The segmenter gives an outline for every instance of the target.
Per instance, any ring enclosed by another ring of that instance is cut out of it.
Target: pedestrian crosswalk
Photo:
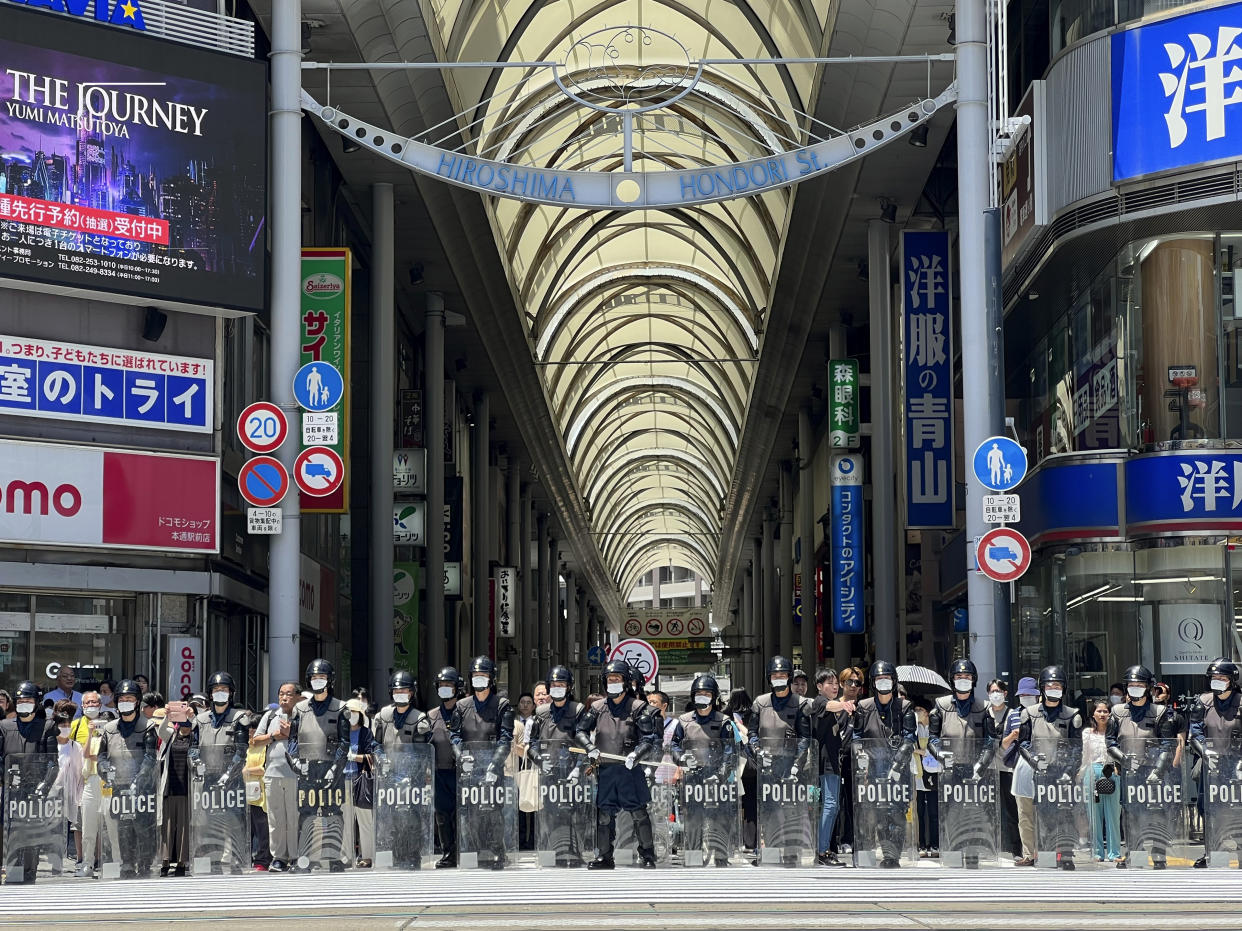
[[[675,869],[652,871],[622,868],[610,873],[575,873],[574,883],[540,883],[539,906],[581,906],[586,899],[598,909],[640,901],[654,905],[769,906],[936,902],[940,905],[976,906],[1000,903],[1037,904],[1063,900],[1123,901],[1137,905],[1176,901],[1237,902],[1242,895],[1242,871],[1104,871],[1072,873],[1017,870],[964,871],[943,869],[876,870],[755,868],[739,866],[727,870]],[[178,914],[203,916],[356,913],[361,906],[368,914],[400,915],[414,908],[482,909],[513,900],[537,873],[520,868],[499,873],[466,871],[424,871],[409,873],[362,871],[325,875],[250,874],[239,877],[212,876],[108,883],[52,882],[0,888],[0,916],[120,917],[137,914],[161,914],[173,900]],[[86,889],[110,893],[106,895],[82,895]]]

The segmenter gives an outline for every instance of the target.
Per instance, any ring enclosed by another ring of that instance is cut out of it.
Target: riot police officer
[[[1054,763],[1037,753],[1033,741],[1060,741],[1072,748],[1079,748],[1083,726],[1081,714],[1064,703],[1064,695],[1068,680],[1064,667],[1051,665],[1041,670],[1039,677],[1040,702],[1031,707],[1022,709],[1019,721],[1019,752],[1030,766],[1039,773],[1046,773]],[[1044,818],[1041,831],[1055,836],[1059,868],[1070,871],[1076,868],[1073,853],[1078,834],[1077,822],[1072,819],[1062,819],[1063,823],[1053,825],[1050,818]],[[1057,762],[1062,771],[1059,778],[1071,792],[1075,786],[1077,766],[1067,767]]]
[[[478,656],[472,661],[470,669],[471,696],[457,704],[449,723],[449,728],[455,753],[462,775],[472,776],[475,766],[483,766],[482,784],[491,800],[483,802],[475,812],[471,825],[479,841],[475,849],[488,848],[492,855],[491,869],[500,870],[506,865],[504,811],[502,802],[505,778],[504,766],[511,749],[514,725],[514,710],[508,699],[497,694],[495,688],[496,664],[488,656]],[[490,757],[474,758],[481,745],[487,746]]]
[[[47,848],[50,853],[64,846],[64,825],[63,802],[48,798],[58,775],[56,736],[58,732],[55,722],[44,715],[39,687],[31,681],[22,681],[13,695],[16,717],[0,721],[0,772],[4,772],[3,793],[7,845],[5,851],[6,883],[35,883],[40,848]],[[60,808],[59,817],[46,817],[44,811],[51,804]],[[20,811],[32,811],[33,817],[18,818],[14,813]]]
[[[119,683],[114,692],[118,717],[100,728],[101,742],[98,766],[105,785],[113,790],[106,812],[108,835],[113,844],[112,861],[120,859],[120,878],[146,878],[150,876],[157,847],[155,808],[155,784],[157,733],[157,722],[140,714],[138,706],[143,691],[136,681],[128,679]]]
[[[411,754],[400,752],[403,747],[427,743],[431,738],[432,722],[428,716],[413,706],[417,685],[413,675],[407,670],[395,670],[390,677],[389,686],[392,703],[379,709],[371,725],[379,768],[385,778],[399,784],[410,784],[417,774],[413,770],[416,764]],[[417,830],[396,830],[392,837],[394,866],[399,869],[414,869],[419,867],[423,853],[420,842],[424,835]],[[421,775],[426,779],[425,768]]]
[[[1173,810],[1164,804],[1151,804],[1138,800],[1137,785],[1143,780],[1151,786],[1161,786],[1172,769],[1181,722],[1176,712],[1170,707],[1152,702],[1150,695],[1155,676],[1144,665],[1133,665],[1126,670],[1123,679],[1127,693],[1125,702],[1114,706],[1106,730],[1107,754],[1120,764],[1124,775],[1122,781],[1127,857],[1116,861],[1117,868],[1127,868],[1129,855],[1143,843],[1149,844],[1153,870],[1167,867],[1167,844],[1170,839]]]
[[[767,673],[771,690],[758,696],[753,703],[748,721],[748,749],[760,772],[760,781],[776,779],[797,780],[800,772],[810,764],[809,755],[811,739],[810,703],[792,691],[793,664],[785,656],[772,656],[767,665]],[[782,843],[787,839],[799,837],[801,833],[794,821],[799,814],[780,805],[770,818],[759,817],[763,846],[771,848],[781,848],[782,863],[787,866],[795,866],[799,858],[795,845]],[[787,747],[791,742],[795,745],[792,758],[786,756],[779,760],[773,750],[783,746]],[[774,767],[779,765],[782,771],[774,774]]]
[[[1209,691],[1199,695],[1191,702],[1189,710],[1189,747],[1202,761],[1199,799],[1201,804],[1208,793],[1209,776],[1222,771],[1221,754],[1226,754],[1234,769],[1222,772],[1224,781],[1242,781],[1242,696],[1239,690],[1239,668],[1232,660],[1221,657],[1212,661],[1206,669]],[[1242,816],[1225,818],[1226,805],[1204,805],[1206,819],[1210,822],[1214,816],[1226,823],[1222,824],[1207,824],[1208,833],[1223,839],[1233,839],[1242,850]],[[1206,851],[1193,865],[1197,868],[1204,868],[1209,864]],[[1242,815],[1235,806],[1228,806],[1229,813]],[[1241,854],[1238,868],[1242,868]]]
[[[554,807],[547,799],[540,811],[540,850],[550,849],[554,853],[556,866],[568,868],[583,866],[585,825],[577,816],[590,801],[582,771],[585,762],[581,756],[570,751],[572,747],[581,747],[577,727],[586,708],[573,697],[574,674],[564,665],[555,665],[548,672],[545,682],[551,701],[537,707],[532,717],[527,745],[527,757],[541,770],[541,791],[558,793],[559,802]],[[588,801],[579,805],[579,797]]]
[[[588,869],[613,869],[617,812],[632,812],[637,836],[640,865],[645,868],[657,867],[650,816],[646,808],[651,794],[646,778],[637,765],[644,758],[657,752],[659,731],[656,711],[649,703],[629,692],[632,671],[624,660],[616,659],[609,662],[604,669],[607,696],[595,702],[582,715],[577,728],[580,743],[588,749],[587,758],[599,767],[596,802],[597,858],[588,864]],[[603,759],[603,753],[624,758],[624,763]]]
[[[289,753],[299,772],[299,871],[308,871],[310,861],[328,860],[331,873],[343,871],[348,852],[340,848],[344,830],[344,810],[345,796],[343,782],[345,759],[350,746],[350,721],[343,702],[332,694],[335,676],[334,666],[328,661],[318,657],[308,664],[304,673],[312,694],[295,705],[290,722]]]
[[[986,772],[994,752],[992,717],[986,704],[975,695],[978,678],[976,665],[967,658],[954,660],[950,672],[952,695],[937,697],[929,716],[929,752],[938,762],[945,763],[949,769],[939,785],[943,793],[951,783],[960,786],[967,778],[977,785]],[[981,812],[980,803],[950,803],[943,794],[940,800],[939,823],[950,850],[963,852],[965,866],[977,868],[980,851],[989,858],[995,853],[995,840],[989,847],[983,833],[971,828],[979,819],[973,816]],[[993,791],[991,799],[982,806],[990,815],[996,807]],[[949,755],[944,754],[944,741],[949,743]]]
[[[456,867],[458,862],[456,812],[457,808],[457,783],[456,760],[449,726],[461,692],[462,680],[456,667],[446,666],[436,675],[436,684],[438,704],[426,714],[431,727],[430,738],[435,750],[434,792],[433,797],[436,825],[442,855],[435,865],[437,869]]]
[[[691,686],[692,710],[680,716],[681,735],[672,748],[674,760],[683,769],[684,829],[683,858],[693,853],[703,854],[703,863],[714,862],[717,867],[728,867],[732,843],[731,831],[737,820],[738,806],[736,775],[737,751],[733,722],[717,710],[719,688],[716,678],[702,673],[694,679]]]
[[[886,770],[877,772],[875,760],[870,763],[873,769],[858,775],[874,781],[880,778],[895,786],[905,786],[907,791],[886,793],[886,801],[856,801],[856,854],[869,839],[861,836],[863,821],[858,810],[864,803],[879,808],[875,821],[881,868],[899,868],[905,830],[905,815],[910,803],[908,765],[916,743],[916,721],[912,703],[896,695],[897,669],[890,661],[877,660],[870,666],[868,674],[874,695],[858,702],[852,721],[852,740],[869,739],[883,741],[894,751]],[[861,788],[861,778],[856,778],[856,792]]]

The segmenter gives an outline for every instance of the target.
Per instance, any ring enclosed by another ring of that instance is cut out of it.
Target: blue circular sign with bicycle
[[[1015,440],[1004,436],[993,436],[983,441],[976,449],[972,461],[973,471],[977,479],[984,487],[997,492],[1009,491],[1021,483],[1027,473],[1028,462],[1025,450]]]

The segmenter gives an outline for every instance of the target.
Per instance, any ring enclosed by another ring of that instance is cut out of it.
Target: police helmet
[[[892,663],[885,660],[877,660],[870,665],[868,675],[869,680],[873,683],[876,679],[885,677],[893,679],[895,688],[897,677],[897,672],[896,668]]]
[[[415,679],[412,673],[406,670],[397,670],[391,673],[389,687],[390,692],[400,689],[406,689],[412,692],[416,690],[417,684]]]
[[[310,662],[306,668],[305,675],[308,684],[313,678],[317,676],[327,678],[329,686],[333,685],[335,677],[335,671],[333,665],[327,660],[320,658],[316,658]]]
[[[604,666],[604,678],[606,682],[608,675],[620,675],[625,683],[630,683],[632,674],[632,670],[628,662],[622,659],[612,659]]]
[[[1039,685],[1041,692],[1053,683],[1059,684],[1064,688],[1068,680],[1065,670],[1061,665],[1049,665],[1042,669],[1039,676]]]
[[[12,696],[14,703],[21,699],[30,699],[38,703],[42,695],[42,692],[38,685],[32,681],[27,680],[20,683]]]
[[[699,692],[704,691],[710,691],[714,703],[719,697],[719,688],[717,680],[709,674],[700,674],[693,680],[690,691],[692,697]]]
[[[235,683],[233,678],[228,672],[216,672],[210,678],[208,682],[208,692],[214,691],[218,687],[223,687],[228,688],[232,693],[236,691]]]
[[[458,670],[454,667],[450,666],[446,666],[441,669],[436,678],[437,683],[442,682],[450,682],[457,686],[461,684],[462,678]]]
[[[567,689],[573,689],[574,679],[572,671],[563,665],[555,665],[549,670],[546,678],[545,685],[550,689],[553,682],[565,682]]]
[[[486,675],[490,681],[495,681],[496,665],[494,661],[489,657],[482,655],[473,659],[470,668],[471,679],[476,675]]]
[[[792,662],[784,656],[776,655],[771,658],[767,665],[767,674],[769,678],[778,673],[784,673],[792,680],[793,668]]]
[[[1143,682],[1149,689],[1154,683],[1155,679],[1153,674],[1147,667],[1137,664],[1127,668],[1123,674],[1122,681],[1128,684],[1130,682]]]
[[[950,681],[952,682],[960,677],[969,677],[973,683],[977,684],[978,678],[977,668],[971,660],[964,658],[955,660],[952,664],[950,674]]]
[[[120,697],[124,695],[132,695],[136,700],[140,700],[143,693],[142,689],[134,679],[125,679],[118,683],[114,691],[115,699],[119,701]]]

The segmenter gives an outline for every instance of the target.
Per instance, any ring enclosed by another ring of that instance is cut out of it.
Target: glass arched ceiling
[[[555,419],[591,518],[596,542],[619,590],[627,593],[645,572],[669,563],[690,567],[711,582],[716,565],[722,502],[729,488],[762,336],[767,297],[779,257],[791,194],[785,188],[756,197],[683,208],[622,213],[592,212],[493,199],[487,204]],[[685,59],[815,57],[820,51],[830,0],[705,0],[691,4],[669,0],[428,0],[443,61],[575,61],[568,53],[576,41],[601,30],[637,25],[672,36],[686,48],[679,63],[667,42],[657,51],[619,41],[621,74],[652,98],[668,99],[683,87]],[[695,89],[676,103],[634,121],[633,166],[638,171],[693,168],[748,159],[808,142],[804,117],[819,71],[808,66],[710,65]],[[446,79],[474,154],[545,168],[618,170],[623,167],[622,122],[616,112],[597,112],[573,102],[556,87],[549,70],[450,70]],[[571,73],[563,76],[614,106],[617,83]]]

